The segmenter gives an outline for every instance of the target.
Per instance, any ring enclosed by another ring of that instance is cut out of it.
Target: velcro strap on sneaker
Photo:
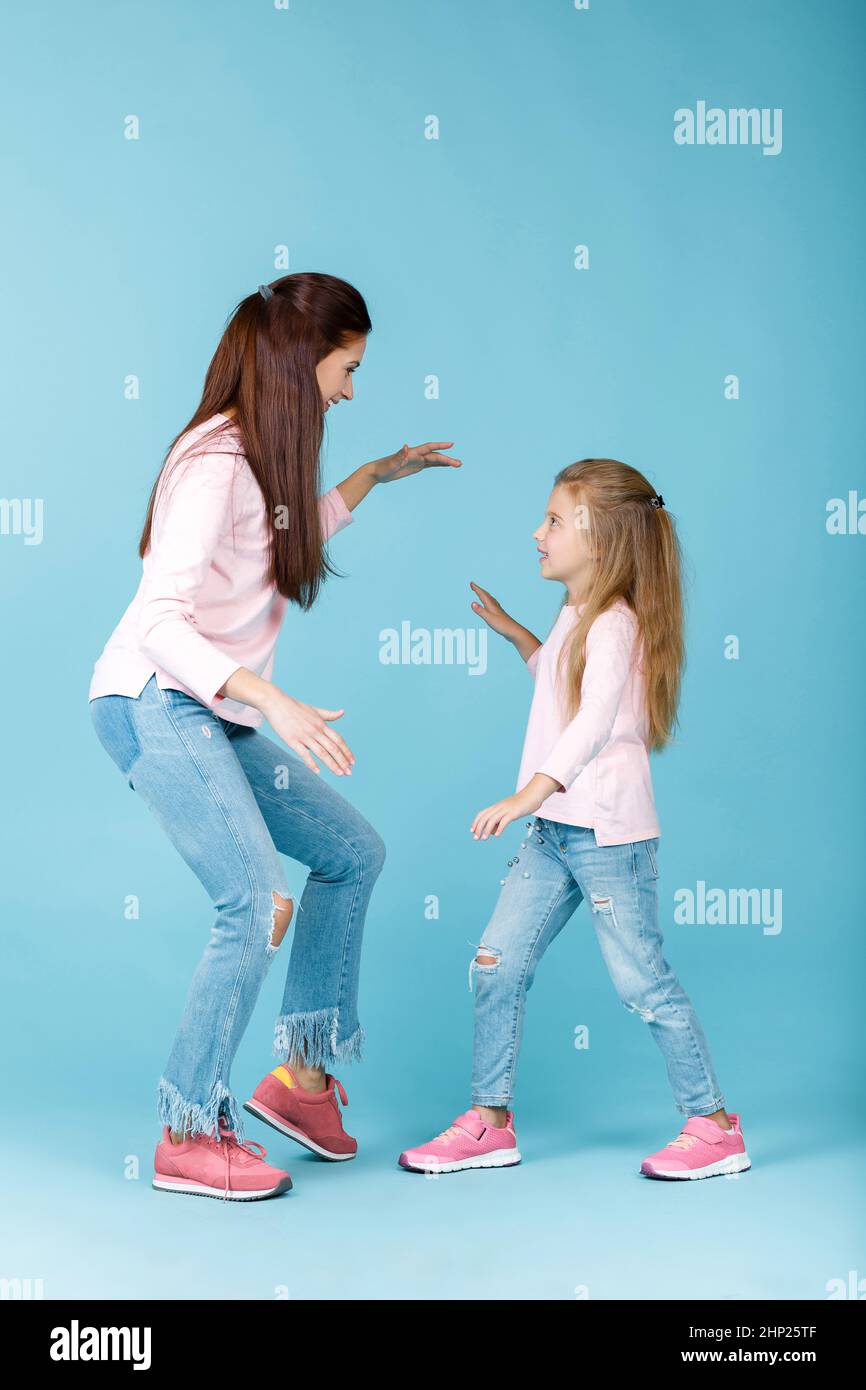
[[[726,1135],[731,1133],[731,1131],[724,1132],[715,1121],[704,1116],[689,1117],[683,1128],[684,1133],[693,1134],[707,1143],[716,1144],[723,1142]]]

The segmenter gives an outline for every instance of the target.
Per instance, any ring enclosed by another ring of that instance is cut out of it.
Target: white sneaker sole
[[[521,1162],[521,1153],[516,1148],[477,1157],[445,1163],[434,1160],[427,1162],[400,1162],[400,1166],[410,1171],[444,1173],[460,1171],[465,1169],[498,1168],[513,1166]]]
[[[291,1179],[280,1180],[277,1185],[271,1188],[246,1192],[229,1190],[226,1194],[225,1189],[212,1187],[200,1183],[171,1180],[164,1178],[153,1178],[152,1187],[159,1190],[239,1201],[250,1201],[268,1198],[289,1190],[292,1186]]]
[[[698,1169],[686,1170],[668,1170],[660,1168],[653,1168],[649,1173],[639,1169],[640,1175],[644,1176],[675,1180],[696,1179],[745,1171],[752,1167],[748,1154],[744,1151]]]
[[[353,1152],[343,1154],[331,1152],[318,1145],[315,1141],[297,1131],[285,1122],[270,1112],[260,1108],[255,1101],[244,1102],[243,1108],[274,1129],[295,1141],[310,1151],[326,1159],[333,1161],[342,1161],[354,1158],[357,1154]]]

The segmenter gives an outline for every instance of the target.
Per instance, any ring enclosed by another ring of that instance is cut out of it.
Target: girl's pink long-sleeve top
[[[586,659],[579,711],[568,723],[555,674],[559,652],[586,604],[563,606],[546,640],[531,655],[526,664],[536,680],[517,783],[518,791],[538,772],[556,779],[565,790],[551,793],[537,810],[540,818],[593,828],[598,845],[612,845],[660,836],[648,755],[641,646],[636,615],[621,597],[593,621],[586,638]]]
[[[201,437],[202,447],[161,475],[154,511],[150,546],[142,561],[143,572],[137,592],[107,642],[93,669],[87,699],[109,694],[137,696],[154,673],[159,687],[182,690],[227,720],[256,728],[265,717],[254,707],[217,695],[233,672],[244,666],[267,680],[271,679],[277,638],[288,601],[266,577],[268,536],[262,494],[242,452],[240,435],[228,416],[217,414],[180,437],[167,464]],[[323,533],[326,540],[354,519],[336,486],[320,496]],[[202,438],[221,424],[227,427],[211,440]]]

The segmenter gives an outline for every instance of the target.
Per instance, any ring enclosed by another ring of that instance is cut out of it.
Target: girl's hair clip
[[[261,283],[258,287],[258,291],[264,300],[267,300],[273,296],[274,292],[270,286]]]
[[[659,494],[649,499],[650,505],[656,508],[660,508],[664,506],[664,500],[663,495]]]

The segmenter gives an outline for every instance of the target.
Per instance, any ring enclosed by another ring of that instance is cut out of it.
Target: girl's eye
[[[550,517],[551,524],[556,524],[556,520],[558,520],[554,517]]]

